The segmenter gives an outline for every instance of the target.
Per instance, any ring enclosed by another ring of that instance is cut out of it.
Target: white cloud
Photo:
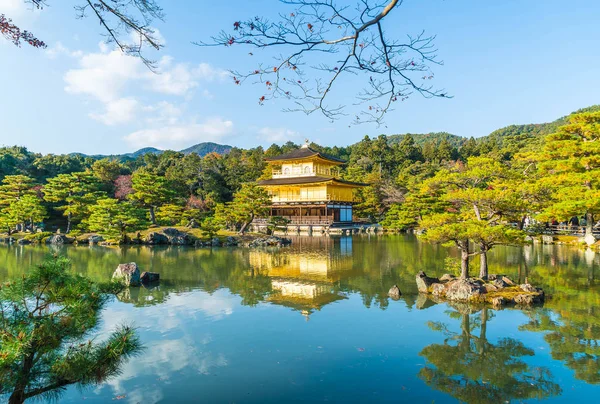
[[[120,51],[114,50],[109,52],[91,53],[83,55],[79,60],[79,69],[72,69],[66,72],[64,79],[67,84],[65,89],[68,93],[89,95],[105,103],[119,99],[126,85],[140,74],[143,63],[139,60],[135,58],[123,55]]]
[[[223,79],[228,75],[225,71],[205,63],[194,65],[183,63],[175,63],[171,56],[163,56],[157,64],[157,73],[150,72],[140,59],[125,55],[118,50],[109,48],[105,43],[99,43],[99,52],[83,53],[79,51],[71,51],[59,42],[45,53],[51,58],[55,58],[59,55],[67,55],[77,59],[79,67],[68,70],[64,75],[65,91],[72,94],[85,95],[102,103],[104,112],[91,112],[89,116],[108,125],[127,124],[136,120],[159,128],[136,132],[132,142],[138,137],[156,138],[165,144],[164,131],[172,132],[176,138],[194,137],[189,131],[196,131],[200,125],[182,125],[179,121],[182,115],[182,109],[167,101],[159,101],[152,105],[141,101],[146,93],[171,96],[190,97],[194,89],[200,86],[201,82],[210,82]],[[211,93],[204,88],[203,96],[210,99]],[[201,128],[205,133],[208,128]]]
[[[83,56],[83,52],[78,50],[76,51],[72,51],[67,48],[59,41],[52,46],[46,49],[45,53],[49,58],[54,59],[60,55],[64,55],[75,58],[79,58]]]
[[[184,112],[180,108],[173,104],[165,101],[163,101],[153,106],[149,106],[145,107],[145,111],[150,115],[146,120],[147,123],[151,125],[175,125],[179,120],[183,113]]]
[[[227,72],[223,70],[215,68],[206,63],[200,63],[196,68],[184,63],[174,64],[171,56],[163,56],[158,64],[158,75],[148,71],[145,76],[151,89],[159,93],[175,95],[185,95],[192,89],[198,87],[200,81],[212,81],[222,79],[227,76]]]
[[[144,147],[151,146],[165,149],[170,148],[175,149],[197,143],[207,141],[218,141],[233,133],[233,122],[219,117],[207,119],[200,123],[193,123],[185,125],[174,125],[157,128],[140,130],[127,135],[125,139],[128,143],[135,147]]]
[[[258,138],[264,140],[271,142],[285,142],[291,140],[298,139],[300,136],[299,132],[294,131],[284,128],[280,128],[264,127],[258,130],[259,135]]]
[[[88,114],[90,117],[103,123],[110,126],[127,123],[133,120],[139,108],[139,102],[133,98],[124,98],[111,101],[105,102],[105,112],[101,114],[93,113]]]

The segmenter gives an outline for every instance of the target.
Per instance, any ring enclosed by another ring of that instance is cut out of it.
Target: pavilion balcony
[[[339,170],[334,168],[317,168],[305,169],[299,168],[290,170],[288,169],[283,171],[279,170],[272,170],[272,179],[286,178],[307,177],[314,176],[318,176],[335,177],[339,176]]]
[[[341,196],[334,194],[329,194],[324,197],[320,196],[300,195],[296,194],[292,196],[270,195],[272,203],[288,203],[319,202],[358,202],[357,198],[353,197],[350,198],[351,200],[346,196]]]
[[[334,216],[280,216],[289,220],[291,225],[331,225],[334,221]],[[269,218],[255,218],[252,223],[255,224],[261,224],[265,225],[269,223]]]

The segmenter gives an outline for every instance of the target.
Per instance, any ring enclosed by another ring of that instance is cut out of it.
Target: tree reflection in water
[[[552,381],[552,375],[546,367],[532,367],[520,358],[534,355],[534,351],[521,342],[511,338],[503,338],[493,345],[487,338],[487,323],[493,316],[493,312],[485,307],[476,313],[466,305],[453,305],[453,309],[447,313],[454,320],[461,320],[460,332],[453,332],[446,324],[439,322],[427,323],[432,330],[443,332],[446,337],[443,344],[433,344],[424,348],[420,353],[428,362],[419,373],[419,377],[431,387],[451,395],[462,402],[473,403],[495,403],[506,402],[517,399],[543,399],[561,394],[561,387]]]

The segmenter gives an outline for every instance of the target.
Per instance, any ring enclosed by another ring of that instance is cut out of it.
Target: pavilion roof
[[[304,159],[316,157],[333,162],[338,164],[345,163],[345,161],[337,158],[314,150],[307,146],[303,146],[303,147],[281,155],[267,158],[264,159],[267,161],[282,161]]]

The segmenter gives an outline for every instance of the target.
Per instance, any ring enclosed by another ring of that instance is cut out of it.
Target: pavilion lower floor
[[[291,224],[303,224],[312,225],[340,223],[351,223],[353,220],[353,215],[352,204],[322,203],[324,204],[282,204],[270,206],[268,217],[257,219],[257,221],[268,221],[269,217],[275,216],[283,217],[289,220]]]

